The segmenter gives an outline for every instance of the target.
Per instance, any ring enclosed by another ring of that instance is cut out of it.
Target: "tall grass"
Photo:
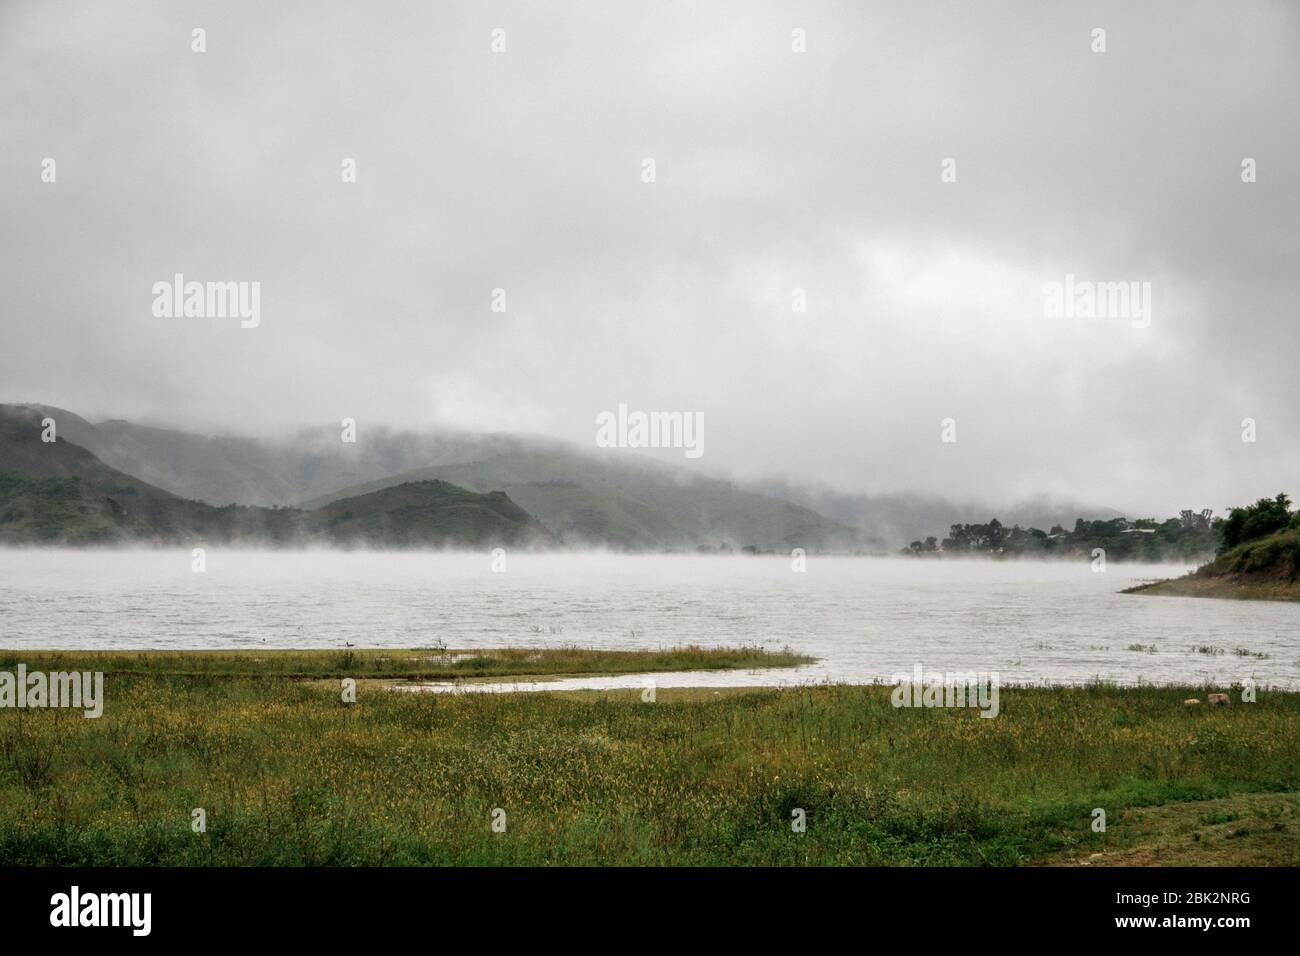
[[[338,681],[132,673],[107,677],[105,714],[96,721],[68,711],[0,711],[0,862],[12,864],[138,865],[143,864],[1017,864],[1071,847],[1101,847],[1123,838],[1125,812],[1134,807],[1257,791],[1295,790],[1300,782],[1300,695],[1263,692],[1255,704],[1189,709],[1181,701],[1204,688],[1003,688],[999,717],[982,720],[975,711],[894,709],[886,687],[825,686],[733,693],[660,691],[654,704],[636,693],[431,696],[395,693],[365,682],[355,705],[341,703]],[[1094,834],[1089,827],[1095,806],[1108,811],[1109,833]],[[206,810],[206,833],[191,830],[192,809]],[[490,829],[494,807],[506,811],[506,832]],[[792,814],[806,811],[807,832],[792,832]]]

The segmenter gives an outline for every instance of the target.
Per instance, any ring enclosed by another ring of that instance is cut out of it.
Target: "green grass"
[[[0,544],[18,543],[67,544],[83,545],[111,543],[121,538],[121,515],[114,513],[110,503],[94,494],[76,478],[36,478],[10,473],[0,473]]]
[[[500,491],[479,494],[445,481],[429,480],[395,485],[364,495],[337,500],[303,516],[306,533],[321,536],[333,544],[414,547],[436,544],[475,547],[493,544],[518,545],[555,544],[553,537],[535,519]]]
[[[13,671],[20,662],[30,671],[88,670],[120,675],[240,677],[245,676],[296,678],[349,677],[363,679],[453,680],[465,678],[530,677],[786,667],[812,663],[815,658],[786,651],[768,651],[758,647],[710,648],[686,646],[649,651],[590,650],[574,647],[525,649],[518,648],[466,651],[442,648],[402,649],[374,649],[226,651],[36,652],[0,649],[0,669]]]
[[[1300,864],[1300,793],[1250,793],[1204,801],[1191,801],[1127,810],[1107,821],[1112,837],[1104,848],[1090,848],[1087,853],[1065,852],[1047,861],[1054,864],[1098,866],[1221,866],[1270,864],[1295,867]]]
[[[324,864],[1018,864],[1066,860],[1139,847],[1164,832],[1141,823],[1148,809],[1300,790],[1300,694],[1260,692],[1258,703],[1188,709],[1181,701],[1218,688],[1002,688],[1000,716],[983,720],[973,711],[892,708],[887,687],[824,686],[779,690],[659,690],[654,703],[633,692],[428,695],[393,692],[384,680],[359,681],[356,704],[341,702],[339,680],[235,673],[231,655],[213,655],[212,671],[169,672],[166,655],[115,655],[126,667],[71,653],[58,666],[105,669],[105,710],[99,720],[60,710],[0,710],[0,862],[11,864],[147,865]],[[1294,862],[1297,824],[1279,814],[1267,842],[1232,844],[1261,848],[1234,862]],[[1107,833],[1090,831],[1096,806],[1108,812]],[[506,810],[506,833],[491,831],[493,808]],[[206,833],[191,830],[192,809],[206,810]],[[806,810],[807,832],[791,832],[794,810]],[[24,657],[30,669],[49,657]]]
[[[1241,544],[1183,577],[1139,585],[1128,589],[1123,593],[1140,593],[1145,595],[1300,601],[1300,528],[1290,528]]]

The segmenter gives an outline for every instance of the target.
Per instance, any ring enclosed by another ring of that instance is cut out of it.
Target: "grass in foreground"
[[[1294,867],[1300,864],[1300,793],[1251,793],[1205,801],[1194,801],[1126,811],[1121,819],[1125,838],[1114,840],[1104,849],[1065,852],[1047,861],[1057,865],[1106,866],[1223,866],[1268,864]]]
[[[146,865],[151,864],[1018,864],[1083,859],[1190,839],[1185,830],[1162,821],[1190,803],[1300,792],[1300,694],[1259,692],[1259,702],[1212,709],[1181,704],[1207,688],[1003,688],[999,717],[982,720],[975,711],[892,708],[887,687],[824,686],[778,690],[663,690],[653,704],[633,692],[443,696],[395,693],[377,681],[361,682],[356,704],[341,703],[338,680],[142,672],[107,674],[105,715],[96,721],[68,711],[0,711],[0,861],[10,864]],[[1295,863],[1299,836],[1292,801],[1267,817],[1268,839],[1236,842],[1189,862]],[[1092,810],[1106,809],[1107,833],[1091,832]],[[193,809],[206,810],[206,833],[191,830]],[[66,655],[60,667],[97,666],[82,655]],[[792,832],[792,813],[806,810],[807,832]],[[505,810],[506,832],[491,831],[495,808]]]

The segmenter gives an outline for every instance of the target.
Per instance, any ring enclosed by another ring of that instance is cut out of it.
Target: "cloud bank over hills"
[[[747,484],[700,476],[679,465],[666,463],[621,449],[599,452],[535,436],[360,431],[355,442],[343,442],[340,429],[299,432],[280,440],[234,436],[212,436],[140,425],[118,419],[97,423],[52,405],[0,406],[8,440],[0,448],[0,471],[42,478],[82,476],[90,488],[123,489],[176,510],[182,500],[205,507],[333,509],[342,501],[368,497],[371,503],[350,510],[365,513],[401,508],[401,497],[386,493],[399,486],[444,484],[478,495],[501,494],[546,529],[552,543],[576,547],[609,547],[624,550],[684,550],[719,547],[784,552],[793,550],[878,553],[894,551],[913,537],[945,530],[950,523],[986,516],[987,507],[916,495],[877,497],[832,494],[786,484]],[[1009,523],[1072,523],[1076,517],[1110,517],[1110,509],[1043,501],[1002,511]],[[42,422],[53,421],[57,444],[41,443]],[[385,539],[404,539],[395,522]],[[331,540],[347,539],[341,529]]]

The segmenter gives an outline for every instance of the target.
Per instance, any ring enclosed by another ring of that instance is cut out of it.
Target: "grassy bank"
[[[1300,529],[1291,528],[1244,543],[1224,553],[1211,562],[1180,578],[1150,583],[1127,589],[1125,593],[1171,596],[1300,601]]]
[[[244,651],[37,652],[0,649],[0,670],[12,670],[21,662],[31,671],[90,670],[119,675],[312,678],[347,677],[362,679],[452,680],[472,678],[554,676],[787,667],[811,663],[816,659],[788,651],[768,651],[758,647],[716,649],[685,646],[651,651],[590,650],[573,647],[526,649],[517,648],[465,651],[442,648],[398,649],[276,650]]]
[[[393,693],[382,680],[360,681],[356,704],[343,704],[338,679],[231,672],[151,672],[136,660],[126,673],[85,655],[66,655],[57,666],[106,669],[104,716],[95,720],[64,710],[0,710],[0,861],[12,864],[508,864],[516,863],[997,864],[1061,862],[1140,850],[1154,840],[1191,845],[1196,834],[1172,824],[1151,825],[1143,815],[1205,801],[1192,817],[1218,820],[1217,802],[1300,791],[1300,694],[1261,692],[1257,703],[1211,709],[1181,704],[1206,688],[1003,688],[999,717],[981,720],[973,710],[894,709],[886,687],[827,686],[780,690],[659,690],[655,703],[643,702],[640,692],[442,696]],[[1252,832],[1269,836],[1223,862],[1298,863],[1295,803],[1264,804]],[[1106,810],[1107,832],[1092,833],[1092,810]],[[794,810],[806,810],[807,832],[791,832]],[[193,809],[206,812],[206,833],[192,831]],[[506,832],[490,828],[495,808],[505,810]]]
[[[1152,596],[1193,597],[1243,600],[1300,601],[1300,582],[1283,582],[1264,580],[1253,581],[1230,577],[1198,577],[1193,574],[1184,577],[1149,583],[1126,589],[1124,593],[1141,594]]]

